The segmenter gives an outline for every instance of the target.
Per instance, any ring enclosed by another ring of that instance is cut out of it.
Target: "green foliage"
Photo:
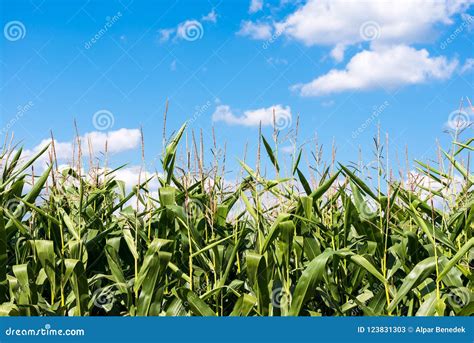
[[[129,191],[109,170],[96,170],[96,174],[82,175],[81,168],[68,168],[60,172],[51,164],[38,178],[28,172],[36,160],[52,147],[47,147],[27,161],[23,161],[22,150],[1,152],[0,205],[0,315],[80,315],[259,316],[436,315],[472,315],[474,311],[472,266],[474,255],[473,221],[474,217],[473,175],[460,159],[461,153],[471,153],[473,140],[455,143],[456,153],[445,153],[439,168],[419,162],[418,171],[425,181],[413,187],[404,180],[371,186],[357,169],[347,166],[325,169],[318,181],[304,175],[300,164],[302,149],[293,164],[291,178],[267,179],[242,161],[242,169],[247,174],[237,186],[229,189],[216,167],[207,173],[202,171],[194,173],[178,165],[178,149],[185,130],[184,125],[171,140],[164,152],[162,177],[157,177],[160,187],[152,190],[147,179]],[[283,170],[276,151],[264,137],[263,143],[270,162],[278,174]],[[380,178],[384,171],[379,167],[376,174]]]

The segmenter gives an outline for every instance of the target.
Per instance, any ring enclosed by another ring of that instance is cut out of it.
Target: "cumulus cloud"
[[[105,146],[107,141],[108,152],[115,154],[125,151],[134,149],[139,147],[141,139],[140,130],[138,129],[131,129],[123,128],[118,130],[106,132],[94,131],[87,133],[80,138],[83,151],[88,152],[89,142],[93,153],[97,154],[105,151]],[[54,143],[57,160],[69,160],[73,158],[75,141],[60,141],[54,140]],[[31,149],[25,150],[24,155],[26,157],[31,156],[37,153],[47,145],[51,143],[51,139],[43,139],[40,143]],[[41,161],[45,162],[49,158],[47,154],[42,154]]]
[[[343,69],[334,69],[310,82],[293,86],[304,96],[315,96],[351,90],[363,90],[381,87],[395,87],[412,84],[417,84],[432,80],[449,79],[458,63],[456,59],[449,60],[446,56],[431,56],[426,49],[417,50],[409,45],[416,43],[429,43],[435,39],[440,27],[452,25],[457,15],[466,22],[467,10],[474,4],[473,0],[449,1],[404,0],[368,1],[361,6],[360,0],[308,0],[281,20],[272,22],[258,21],[243,21],[238,34],[259,40],[270,39],[274,31],[290,39],[301,42],[308,46],[326,46],[330,48],[330,56],[337,62],[342,62],[349,47],[366,43],[364,50],[355,54]],[[461,74],[470,72],[473,68],[474,63],[469,59],[458,69]]]
[[[137,184],[144,184],[147,180],[147,187],[149,196],[155,199],[158,199],[158,189],[160,185],[158,178],[164,176],[160,173],[151,171],[139,165],[133,165],[114,170],[107,168],[94,168],[88,171],[87,177],[91,180],[96,180],[97,178],[100,182],[104,182],[104,176],[107,175],[107,180],[113,179],[124,183],[126,193],[130,193]],[[141,202],[137,202],[136,196],[134,194],[123,206],[130,206],[135,209],[138,208],[142,210],[144,206]],[[61,167],[67,168],[70,166],[66,165],[59,167],[60,171]]]
[[[449,60],[443,56],[437,57],[431,57],[426,49],[417,50],[411,47],[403,45],[395,45],[397,46],[381,47],[373,51],[366,50],[358,53],[352,58],[344,69],[334,69],[308,83],[294,86],[293,89],[298,90],[302,96],[317,96],[353,90],[363,90],[381,87],[389,88],[407,85],[423,83],[432,80],[446,79],[450,77],[458,65],[458,60]]]
[[[299,41],[308,46],[318,45],[331,47],[330,55],[337,62],[341,62],[344,58],[344,54],[348,46],[369,42],[371,47],[379,45],[406,45],[431,41],[435,37],[440,26],[453,24],[455,15],[461,15],[464,19],[467,10],[474,2],[470,0],[449,1],[404,0],[366,1],[361,5],[360,1],[352,0],[308,0],[283,19],[271,24],[264,23],[244,22],[240,32],[244,33],[253,39],[267,39],[271,36],[271,32],[280,32],[290,39]]]
[[[271,25],[267,23],[256,23],[249,21],[243,21],[241,25],[240,30],[236,34],[243,36],[247,36],[253,39],[257,40],[261,40],[270,39],[272,36],[272,31],[273,29]]]
[[[461,74],[463,74],[471,72],[474,68],[474,58],[468,58],[464,63],[461,68],[460,71]]]
[[[363,3],[355,0],[309,0],[307,3],[288,16],[282,21],[276,24],[288,37],[298,40],[309,46],[316,45],[349,45],[365,41],[375,37],[367,36],[363,29],[376,30],[371,34],[376,34],[377,42],[387,43],[406,44],[423,41],[431,37],[434,27],[439,24],[452,24],[454,14],[462,13],[472,4],[472,0],[450,1],[403,0],[381,1],[367,1]]]
[[[113,131],[107,132],[103,132],[95,131],[88,133],[84,134],[83,141],[86,142],[91,141],[94,150],[104,151],[103,150],[107,141],[108,147],[108,151],[111,153],[118,153],[120,152],[134,149],[138,147],[140,143],[140,137],[141,137],[139,129],[130,129],[123,128]]]
[[[117,170],[113,172],[113,177],[117,180],[123,181],[128,189],[130,189],[134,186],[138,184],[139,182],[142,183],[151,178],[152,178],[148,184],[148,188],[156,190],[159,186],[159,183],[156,177],[156,173],[145,170],[138,165],[134,165],[136,166],[131,166],[122,168]]]
[[[217,21],[217,14],[214,8],[208,14],[202,17],[202,20],[214,23],[218,22]]]
[[[252,110],[248,110],[239,116],[235,115],[229,105],[218,105],[212,117],[213,121],[221,121],[231,125],[253,126],[257,126],[261,123],[263,127],[273,125],[275,116],[275,123],[277,127],[288,126],[292,118],[291,110],[289,106],[284,107],[284,106],[278,104],[267,108],[263,108]]]
[[[296,148],[294,145],[286,145],[288,146],[283,146],[281,149],[281,151],[287,154],[293,154],[295,152]]]
[[[409,172],[405,182],[405,187],[412,191],[425,201],[432,200],[434,207],[440,209],[449,207],[456,202],[456,200],[461,192],[461,190],[465,185],[465,181],[460,175],[456,174],[450,179],[440,177],[440,182],[435,180],[420,172],[413,170]],[[431,190],[441,194],[443,196],[440,196],[429,191]]]
[[[263,6],[263,0],[251,0],[249,8],[249,13],[255,13],[261,10],[262,10]]]
[[[158,31],[159,37],[158,39],[160,43],[164,43],[170,40],[175,32],[176,30],[173,28],[169,29],[161,29]]]
[[[346,47],[345,45],[341,44],[337,44],[331,51],[331,56],[336,62],[340,62],[344,59],[344,55]]]

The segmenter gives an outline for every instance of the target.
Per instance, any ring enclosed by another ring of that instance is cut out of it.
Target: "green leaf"
[[[88,314],[88,308],[89,296],[87,279],[85,273],[84,267],[82,262],[76,259],[65,259],[64,262],[66,270],[66,274],[71,275],[70,282],[71,283],[75,299],[74,315],[81,316]]]
[[[399,302],[403,300],[406,295],[415,287],[427,278],[434,271],[436,266],[436,262],[434,257],[430,257],[423,260],[416,265],[413,269],[404,279],[403,283],[397,291],[395,298],[392,300],[387,309],[390,313],[395,309]]]
[[[192,291],[186,288],[177,288],[177,293],[182,302],[186,303],[189,307],[194,315],[201,316],[214,316],[216,315],[214,311],[201,299],[200,299],[198,295]]]
[[[257,297],[258,303],[259,312],[263,315],[267,315],[269,310],[270,298],[268,287],[268,281],[266,273],[267,272],[265,259],[262,255],[252,252],[248,252],[246,257],[247,265],[247,270],[249,282],[255,293]]]
[[[7,249],[7,238],[4,219],[3,209],[0,206],[0,304],[7,301],[7,292],[8,288],[7,281],[7,264],[8,260]]]
[[[130,231],[130,229],[124,229],[122,230],[124,239],[132,255],[135,259],[138,259],[138,254],[134,239]]]
[[[51,295],[52,303],[54,303],[55,296],[56,290],[56,257],[54,249],[54,245],[53,241],[43,240],[34,240],[33,243],[37,254],[41,264],[47,276],[50,283],[51,291]]]
[[[137,310],[137,315],[142,316],[148,315],[154,294],[155,289],[158,282],[164,275],[167,265],[171,258],[171,253],[163,251],[158,251],[153,257],[150,262],[148,266],[146,275],[144,279],[143,284],[138,301]]]
[[[366,259],[362,256],[358,255],[354,255],[350,256],[351,260],[365,269],[374,276],[380,281],[384,284],[387,284],[387,281],[381,273]]]
[[[440,281],[455,265],[474,245],[474,237],[472,237],[469,241],[464,244],[459,250],[449,261],[444,268],[439,274],[437,280]]]
[[[314,191],[309,195],[313,198],[313,201],[316,201],[318,199],[327,192],[327,191],[337,178],[338,177],[340,172],[338,171],[331,177]]]
[[[265,148],[270,160],[275,167],[278,172],[280,171],[280,170],[277,159],[275,156],[273,151],[269,144],[266,140],[264,136],[262,135],[261,137]]]
[[[297,283],[293,295],[289,315],[292,316],[298,316],[303,306],[314,294],[317,285],[322,278],[326,268],[326,265],[331,257],[335,255],[347,255],[348,251],[334,251],[330,249],[325,250],[325,251],[310,262],[303,272]]]
[[[239,297],[234,306],[233,310],[230,314],[230,316],[240,316],[244,317],[248,316],[254,307],[257,303],[257,299],[251,295],[247,294],[244,294]]]

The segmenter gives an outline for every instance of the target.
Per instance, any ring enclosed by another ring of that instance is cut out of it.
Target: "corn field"
[[[474,314],[473,279],[474,176],[469,169],[469,154],[474,148],[472,139],[463,142],[455,141],[448,150],[440,150],[438,163],[415,161],[416,177],[394,176],[381,154],[374,167],[375,175],[370,181],[360,166],[331,164],[316,172],[304,165],[303,149],[296,149],[288,172],[283,172],[276,142],[259,135],[258,161],[253,168],[241,159],[241,177],[234,184],[226,181],[221,157],[216,157],[211,168],[203,163],[203,147],[186,150],[184,161],[179,152],[187,133],[184,126],[169,139],[161,157],[162,171],[151,176],[143,173],[138,184],[131,189],[115,177],[115,171],[106,167],[84,168],[80,151],[75,163],[59,170],[55,161],[54,142],[34,156],[23,157],[23,149],[5,144],[1,154],[0,201],[0,314],[8,316],[366,316],[391,315],[395,316],[468,315]],[[36,161],[46,155],[46,170],[35,176]],[[271,177],[263,176],[260,159],[271,167]],[[160,187],[150,188],[151,180],[158,181]]]

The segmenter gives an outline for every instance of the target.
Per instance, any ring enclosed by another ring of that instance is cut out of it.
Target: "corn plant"
[[[397,182],[379,160],[376,168],[377,186],[372,186],[360,168],[349,165],[324,167],[316,177],[310,177],[302,163],[303,149],[296,150],[290,170],[284,178],[275,139],[274,146],[263,136],[259,137],[274,172],[269,178],[260,172],[260,163],[254,168],[241,160],[242,178],[238,183],[229,185],[216,157],[213,167],[205,169],[202,150],[186,151],[188,162],[180,163],[179,147],[185,133],[184,125],[170,140],[162,156],[162,172],[150,178],[144,177],[131,189],[115,177],[116,170],[105,168],[83,168],[79,162],[59,171],[54,156],[54,144],[46,147],[36,155],[24,160],[22,149],[4,147],[1,154],[0,203],[0,314],[5,315],[37,316],[42,315],[80,316],[99,315],[144,316],[278,316],[473,315],[474,309],[472,268],[474,256],[472,231],[474,216],[473,175],[462,161],[473,150],[472,139],[454,143],[450,151],[442,152],[437,165],[417,161],[417,181],[401,177]],[[49,152],[49,165],[39,176],[34,173],[36,161]],[[152,178],[159,181],[158,190],[150,187]]]

